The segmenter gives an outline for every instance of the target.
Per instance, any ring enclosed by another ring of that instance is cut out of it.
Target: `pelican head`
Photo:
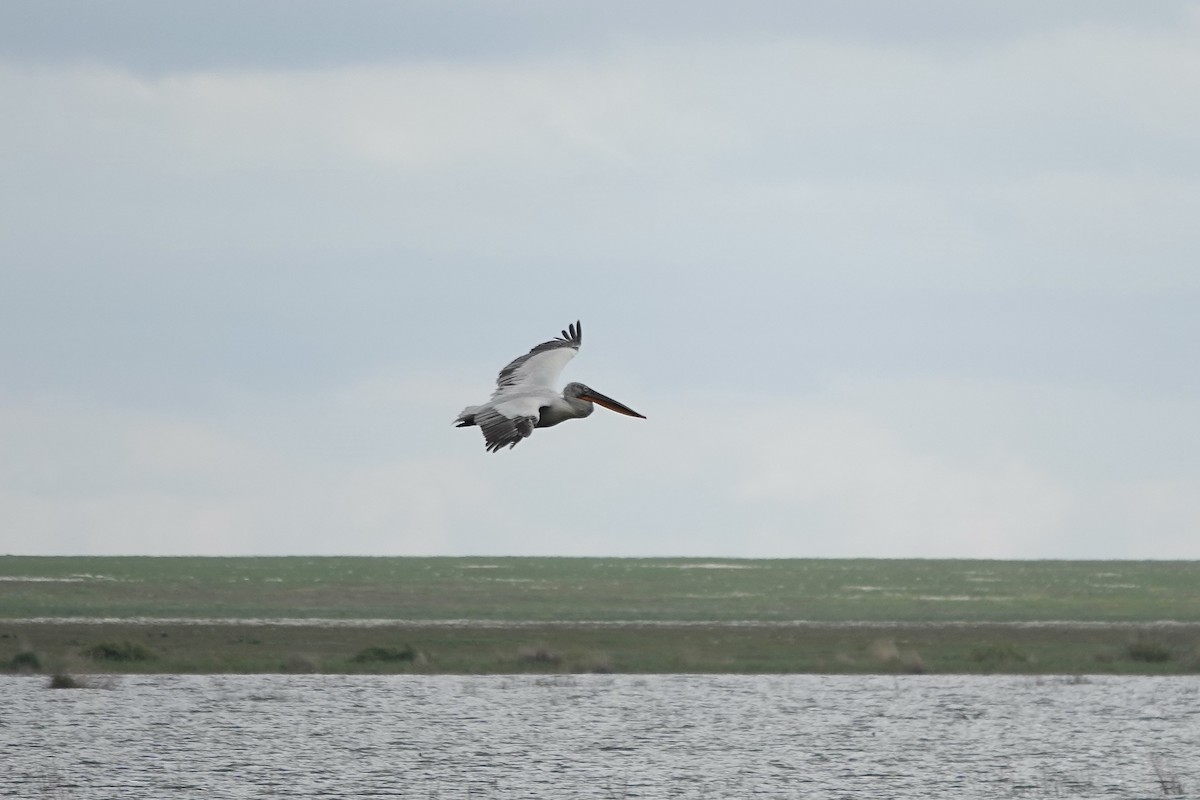
[[[573,382],[566,385],[563,390],[563,397],[569,401],[574,400],[581,400],[596,404],[615,412],[628,416],[645,419],[644,416],[621,403],[603,394],[598,392],[584,384]]]

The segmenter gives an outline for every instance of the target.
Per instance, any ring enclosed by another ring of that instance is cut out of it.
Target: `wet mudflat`
[[[1186,796],[1200,796],[1200,677],[1186,676],[716,675],[124,675],[111,678],[102,689],[49,690],[45,676],[0,677],[0,797],[107,798],[436,798],[674,798],[1013,797],[1150,798],[1178,789]]]

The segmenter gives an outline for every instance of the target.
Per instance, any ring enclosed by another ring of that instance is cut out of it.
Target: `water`
[[[0,797],[159,800],[178,798],[753,798],[1155,798],[1181,785],[1185,796],[1200,797],[1200,677],[1093,677],[1088,679],[961,676],[802,676],[123,676],[101,690],[48,690],[45,678],[0,677]]]

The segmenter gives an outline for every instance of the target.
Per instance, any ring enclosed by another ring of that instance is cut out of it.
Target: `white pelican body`
[[[581,344],[581,326],[578,321],[563,332],[561,337],[534,347],[529,353],[512,361],[499,374],[496,388],[487,404],[466,407],[455,420],[457,427],[478,425],[483,433],[488,451],[495,452],[506,446],[513,447],[539,427],[550,427],[566,420],[590,416],[596,403],[618,413],[640,418],[644,416],[581,383],[571,382],[559,393],[553,388],[563,368],[577,353]]]

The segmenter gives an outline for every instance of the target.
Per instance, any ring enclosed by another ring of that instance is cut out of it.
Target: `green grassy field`
[[[962,561],[890,560],[772,560],[553,558],[49,558],[0,556],[0,619],[39,617],[140,617],[440,620],[457,619],[529,621],[569,620],[736,621],[1048,621],[1144,622],[1166,620],[1200,623],[1200,562]]]
[[[1156,562],[478,558],[53,558],[0,556],[0,667],[51,669],[180,672],[330,671],[335,672],[526,672],[587,671],[650,672],[1139,672],[1180,674],[1200,670],[1200,562]]]

